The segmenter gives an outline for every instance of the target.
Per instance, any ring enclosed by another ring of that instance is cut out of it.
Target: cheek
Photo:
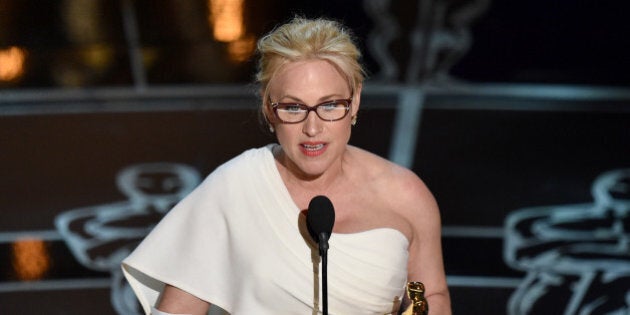
[[[300,132],[300,130],[291,125],[281,124],[276,124],[275,126],[276,132],[275,130],[276,137],[280,144],[285,143],[287,143],[295,139],[297,139]]]
[[[337,126],[333,129],[331,130],[336,136],[339,140],[344,139],[346,143],[348,142],[351,134],[352,129],[350,123],[345,123],[344,121],[344,123]]]

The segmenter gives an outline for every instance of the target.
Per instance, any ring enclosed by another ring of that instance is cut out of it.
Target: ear
[[[360,105],[361,94],[362,88],[362,84],[359,84],[355,90],[353,95],[352,102],[352,111],[351,116],[355,116],[357,113],[359,109]]]
[[[262,105],[261,111],[264,119],[267,124],[273,125],[275,116],[271,108],[271,103],[270,105],[268,96],[262,88],[260,91],[260,93],[262,101],[261,107]]]
[[[264,127],[269,129],[269,131],[273,134],[275,131],[275,121],[273,113],[269,113],[269,110],[267,110],[263,109],[262,113],[264,122]],[[266,108],[268,108],[268,106],[263,106]]]

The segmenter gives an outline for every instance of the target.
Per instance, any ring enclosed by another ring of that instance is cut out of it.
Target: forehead
[[[270,91],[280,97],[285,96],[305,97],[306,98],[324,94],[337,95],[345,95],[349,93],[350,89],[347,81],[342,73],[334,66],[330,63],[324,60],[308,60],[302,61],[291,62],[283,66],[273,78],[269,87]]]

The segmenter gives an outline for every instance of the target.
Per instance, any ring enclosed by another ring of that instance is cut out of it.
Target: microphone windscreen
[[[331,235],[335,219],[335,215],[334,208],[330,199],[325,196],[320,195],[315,197],[310,201],[308,209],[306,221],[307,221],[307,227],[312,238],[319,243],[319,237],[322,233],[326,236],[326,242]]]

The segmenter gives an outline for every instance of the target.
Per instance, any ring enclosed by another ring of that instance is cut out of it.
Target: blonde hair
[[[280,26],[259,40],[257,46],[259,57],[257,68],[256,81],[259,85],[263,105],[268,101],[268,86],[273,77],[283,65],[291,62],[315,59],[328,61],[344,75],[353,94],[362,83],[365,77],[365,71],[360,62],[361,54],[355,43],[353,34],[339,22],[322,18],[314,19],[308,19],[300,17],[296,17],[289,22]]]

